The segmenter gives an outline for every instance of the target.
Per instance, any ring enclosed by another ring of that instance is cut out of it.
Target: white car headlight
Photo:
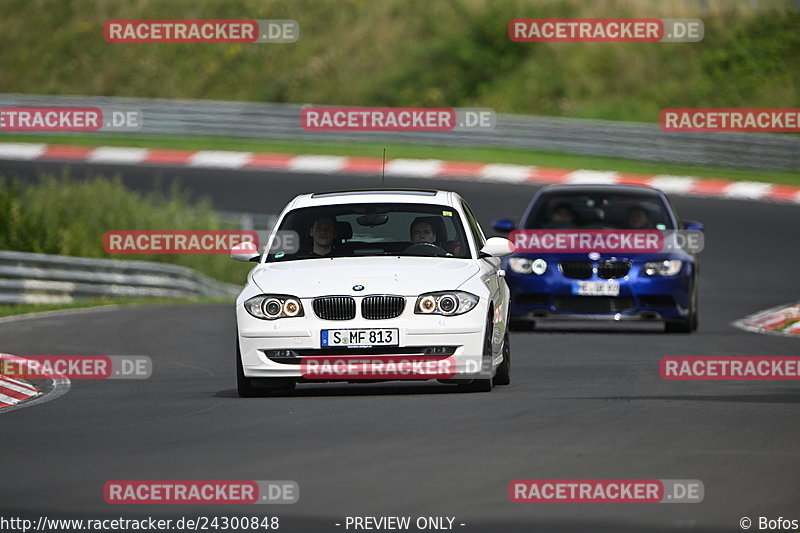
[[[289,318],[293,317],[304,316],[303,306],[299,299],[293,296],[272,294],[263,294],[251,298],[244,302],[244,306],[248,313],[256,318],[268,320],[273,320],[281,318]]]
[[[532,274],[541,275],[545,273],[547,269],[547,262],[540,258],[532,260],[527,258],[517,257],[509,258],[509,265],[512,271],[522,274]]]
[[[682,260],[664,260],[666,261],[650,262],[645,263],[642,269],[643,273],[648,276],[675,276],[681,271],[682,265]]]
[[[414,310],[415,314],[435,314],[448,316],[459,315],[468,312],[477,305],[479,298],[473,294],[462,291],[443,291],[423,294],[418,297]]]

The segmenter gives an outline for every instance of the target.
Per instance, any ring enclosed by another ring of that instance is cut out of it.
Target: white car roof
[[[459,196],[455,192],[427,189],[370,189],[368,190],[353,190],[326,192],[299,195],[287,207],[291,209],[318,206],[338,205],[356,203],[406,203],[444,205],[458,207]]]

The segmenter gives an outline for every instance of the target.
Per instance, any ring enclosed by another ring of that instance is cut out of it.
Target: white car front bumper
[[[406,308],[398,318],[383,320],[370,320],[359,317],[349,320],[322,320],[313,313],[311,299],[302,299],[305,316],[272,320],[263,320],[251,316],[240,303],[236,307],[238,338],[244,375],[249,378],[303,378],[302,358],[328,356],[334,359],[344,354],[361,357],[397,359],[408,355],[440,357],[443,350],[452,357],[455,373],[454,379],[469,379],[495,371],[488,369],[488,361],[483,358],[485,334],[489,303],[482,299],[475,308],[461,315],[449,316],[414,314],[412,298],[408,298]],[[321,331],[337,329],[372,329],[396,328],[399,333],[399,346],[376,347],[372,349],[354,348],[331,348],[321,346]],[[492,366],[499,364],[497,359]]]

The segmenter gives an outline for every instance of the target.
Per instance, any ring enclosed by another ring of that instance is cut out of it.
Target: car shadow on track
[[[399,395],[406,396],[411,395],[472,394],[453,385],[431,383],[419,384],[406,384],[399,382],[373,383],[369,384],[357,383],[316,383],[312,384],[302,383],[293,391],[265,392],[262,397],[266,398],[291,397],[324,397],[347,396],[390,396]],[[235,388],[217,392],[214,396],[220,398],[240,397]],[[506,387],[495,388],[494,394]]]
[[[699,395],[664,395],[642,396],[614,396],[592,397],[569,397],[560,399],[579,400],[586,400],[595,401],[599,400],[632,402],[633,401],[679,401],[712,402],[754,403],[777,404],[787,404],[800,403],[800,391],[790,390],[775,390],[777,391],[758,394]]]
[[[604,322],[602,323],[553,323],[537,325],[535,329],[521,329],[515,328],[510,331],[514,334],[533,335],[541,333],[576,333],[599,334],[637,333],[652,334],[665,334],[663,323],[622,323]]]

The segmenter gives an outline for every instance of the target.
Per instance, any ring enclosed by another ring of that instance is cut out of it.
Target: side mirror
[[[260,261],[261,256],[258,252],[258,249],[255,243],[249,241],[245,241],[235,245],[231,250],[230,254],[232,259],[243,262]]]
[[[493,237],[488,239],[479,252],[479,257],[501,257],[509,255],[515,251],[516,247],[510,240],[499,237]]]
[[[679,222],[682,229],[694,231],[704,231],[704,226],[701,222],[687,220]]]
[[[508,233],[515,229],[516,229],[515,223],[510,219],[507,218],[497,219],[498,220],[493,221],[492,225],[495,230],[501,233]]]

